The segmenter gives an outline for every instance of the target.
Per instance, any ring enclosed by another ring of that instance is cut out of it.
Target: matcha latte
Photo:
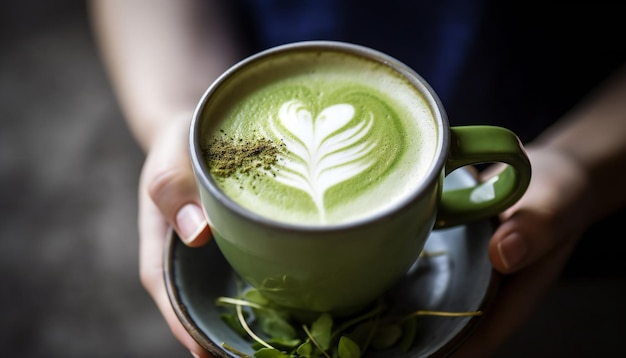
[[[327,225],[347,223],[368,218],[397,205],[413,193],[422,180],[431,170],[437,148],[437,125],[429,106],[418,90],[400,74],[388,66],[350,53],[329,51],[316,53],[301,51],[280,53],[239,69],[237,74],[222,82],[202,114],[207,119],[202,129],[203,158],[213,179],[222,191],[235,202],[254,213],[280,222],[309,225]]]

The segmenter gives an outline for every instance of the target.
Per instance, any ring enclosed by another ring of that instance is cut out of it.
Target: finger
[[[148,170],[145,176],[146,186],[150,197],[161,213],[177,232],[185,244],[195,247],[205,244],[209,239],[209,227],[202,211],[195,180],[188,151],[188,140],[189,120],[173,121],[171,125],[160,133],[153,145],[147,159],[146,166]]]
[[[586,178],[576,163],[557,153],[529,151],[534,175],[525,194],[518,202],[500,216],[501,224],[492,237],[489,248],[489,257],[495,269],[504,273],[512,273],[532,264],[562,244],[565,238],[576,237],[575,233],[581,232],[586,224],[583,214],[585,198]]]
[[[161,212],[154,204],[146,191],[140,188],[139,205],[140,265],[140,275],[142,284],[153,299],[176,339],[195,355],[202,358],[210,358],[211,356],[189,335],[176,316],[167,295],[163,275],[163,266],[165,239],[169,229],[168,223],[161,219]]]
[[[513,273],[531,264],[548,253],[551,249],[558,245],[559,237],[552,231],[554,216],[551,212],[539,212],[537,208],[522,207],[514,212],[510,217],[503,221],[492,237],[489,247],[489,257],[494,268],[498,271],[504,273]]]

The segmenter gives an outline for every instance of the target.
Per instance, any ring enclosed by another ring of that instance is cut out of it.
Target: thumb
[[[188,146],[189,119],[173,121],[158,134],[153,143],[147,156],[145,172],[142,177],[150,197],[163,216],[171,225],[185,244],[192,247],[201,246],[209,240],[209,228],[201,206],[189,155]]]

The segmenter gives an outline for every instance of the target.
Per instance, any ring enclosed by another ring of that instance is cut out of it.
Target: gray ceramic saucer
[[[421,257],[413,266],[404,279],[386,294],[393,309],[404,313],[419,310],[432,310],[456,312],[463,311],[486,311],[498,284],[498,276],[492,269],[487,256],[487,246],[495,225],[492,221],[482,221],[470,225],[432,232],[424,250],[438,255]],[[231,358],[235,356],[222,349],[221,344],[225,342],[240,351],[252,355],[249,341],[243,339],[220,319],[222,311],[215,303],[219,296],[235,297],[242,289],[241,282],[221,254],[214,241],[200,248],[187,248],[173,232],[167,239],[165,257],[165,282],[170,300],[179,319],[194,339],[217,357]],[[418,324],[418,335],[412,349],[406,353],[390,350],[368,353],[365,357],[386,358],[443,357],[455,351],[472,332],[480,320],[480,316],[468,317],[421,317]],[[450,189],[471,184],[474,178],[466,171],[457,171],[446,178],[445,188]]]

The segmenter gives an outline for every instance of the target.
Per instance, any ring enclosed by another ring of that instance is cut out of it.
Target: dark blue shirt
[[[371,47],[386,53],[408,64],[428,81],[441,98],[445,101],[458,79],[459,70],[465,59],[470,45],[476,34],[483,4],[483,0],[452,0],[422,1],[392,0],[382,1],[354,0],[341,1],[327,0],[245,0],[255,21],[255,29],[259,46],[265,48],[287,43],[305,40],[335,40],[351,42]]]
[[[529,141],[568,110],[589,90],[625,60],[626,44],[621,37],[626,32],[619,5],[602,2],[586,1],[573,3],[543,2],[540,7],[497,0],[238,0],[234,18],[244,29],[252,52],[282,44],[304,40],[339,40],[365,45],[388,54],[407,64],[425,78],[441,98],[452,125],[489,124],[504,126],[516,132],[524,142]]]

